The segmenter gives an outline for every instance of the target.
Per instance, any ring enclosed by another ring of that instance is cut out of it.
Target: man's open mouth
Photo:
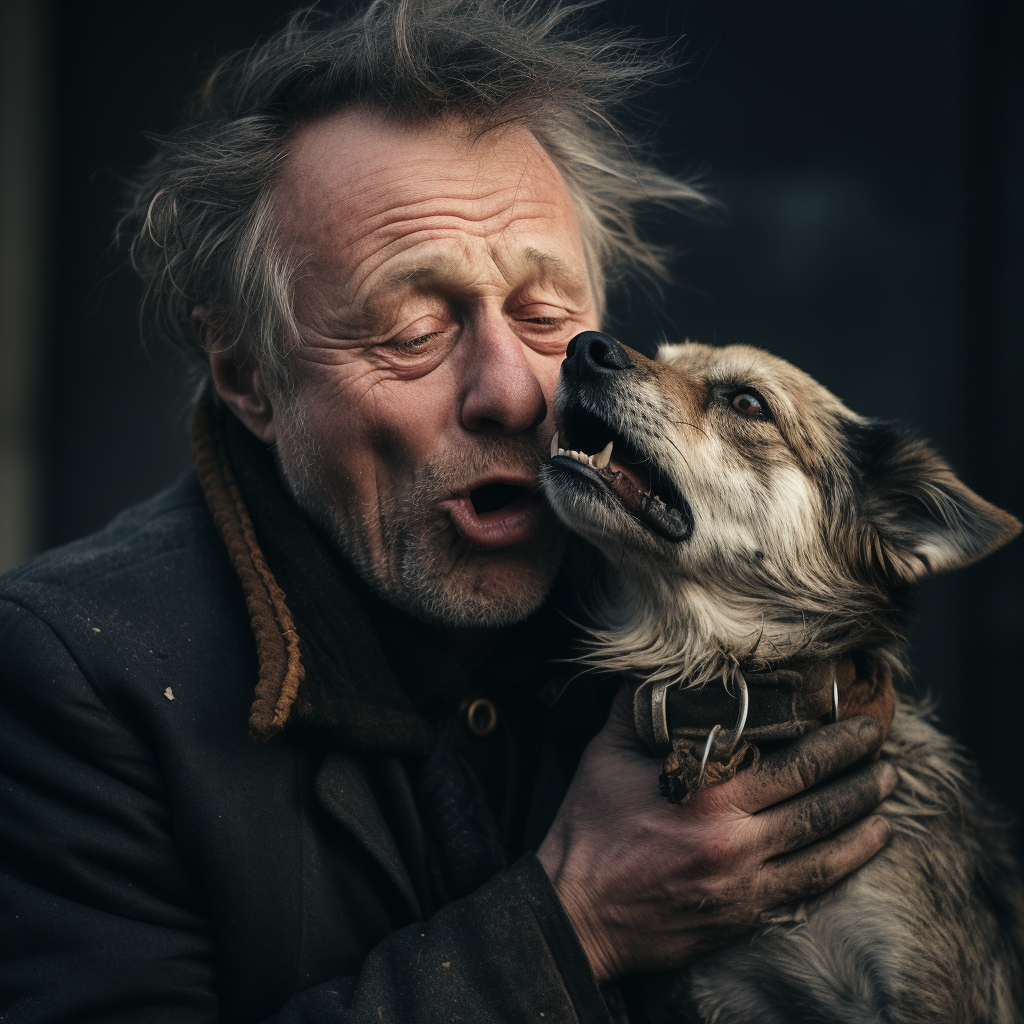
[[[662,473],[655,460],[602,419],[578,406],[563,410],[551,447],[551,458],[559,467],[570,471],[607,490],[629,514],[656,534],[673,543],[689,539],[693,525],[691,509],[670,479]]]
[[[471,491],[469,497],[477,514],[482,515],[503,509],[518,501],[522,501],[528,498],[532,492],[524,486],[498,482],[485,485]]]
[[[522,543],[535,537],[550,513],[537,484],[530,485],[512,480],[497,479],[480,485],[441,503],[451,516],[453,524],[462,536],[476,546],[500,548]]]

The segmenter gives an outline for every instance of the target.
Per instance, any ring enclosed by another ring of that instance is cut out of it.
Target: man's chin
[[[558,572],[566,546],[566,532],[558,524],[546,523],[527,542],[501,547],[486,547],[469,543],[462,535],[448,553],[456,555],[442,565],[433,558],[418,558],[408,550],[399,567],[395,583],[380,595],[423,621],[446,627],[503,627],[522,621],[538,609],[550,592]]]

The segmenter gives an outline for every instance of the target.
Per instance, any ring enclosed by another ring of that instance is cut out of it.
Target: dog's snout
[[[567,345],[564,369],[582,379],[596,379],[619,370],[630,368],[633,364],[625,350],[617,341],[602,332],[586,331],[575,336]]]

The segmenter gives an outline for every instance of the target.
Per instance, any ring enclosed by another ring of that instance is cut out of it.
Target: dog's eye
[[[747,391],[742,391],[735,394],[731,400],[732,407],[746,417],[755,418],[765,418],[768,412],[766,404],[755,392]]]

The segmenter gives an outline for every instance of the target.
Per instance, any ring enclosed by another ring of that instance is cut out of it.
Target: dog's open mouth
[[[608,490],[625,510],[656,534],[672,542],[682,542],[691,535],[693,523],[689,505],[671,481],[661,472],[655,460],[636,447],[632,442],[599,417],[577,406],[563,410],[558,428],[552,440],[551,457],[561,468],[571,471]]]

